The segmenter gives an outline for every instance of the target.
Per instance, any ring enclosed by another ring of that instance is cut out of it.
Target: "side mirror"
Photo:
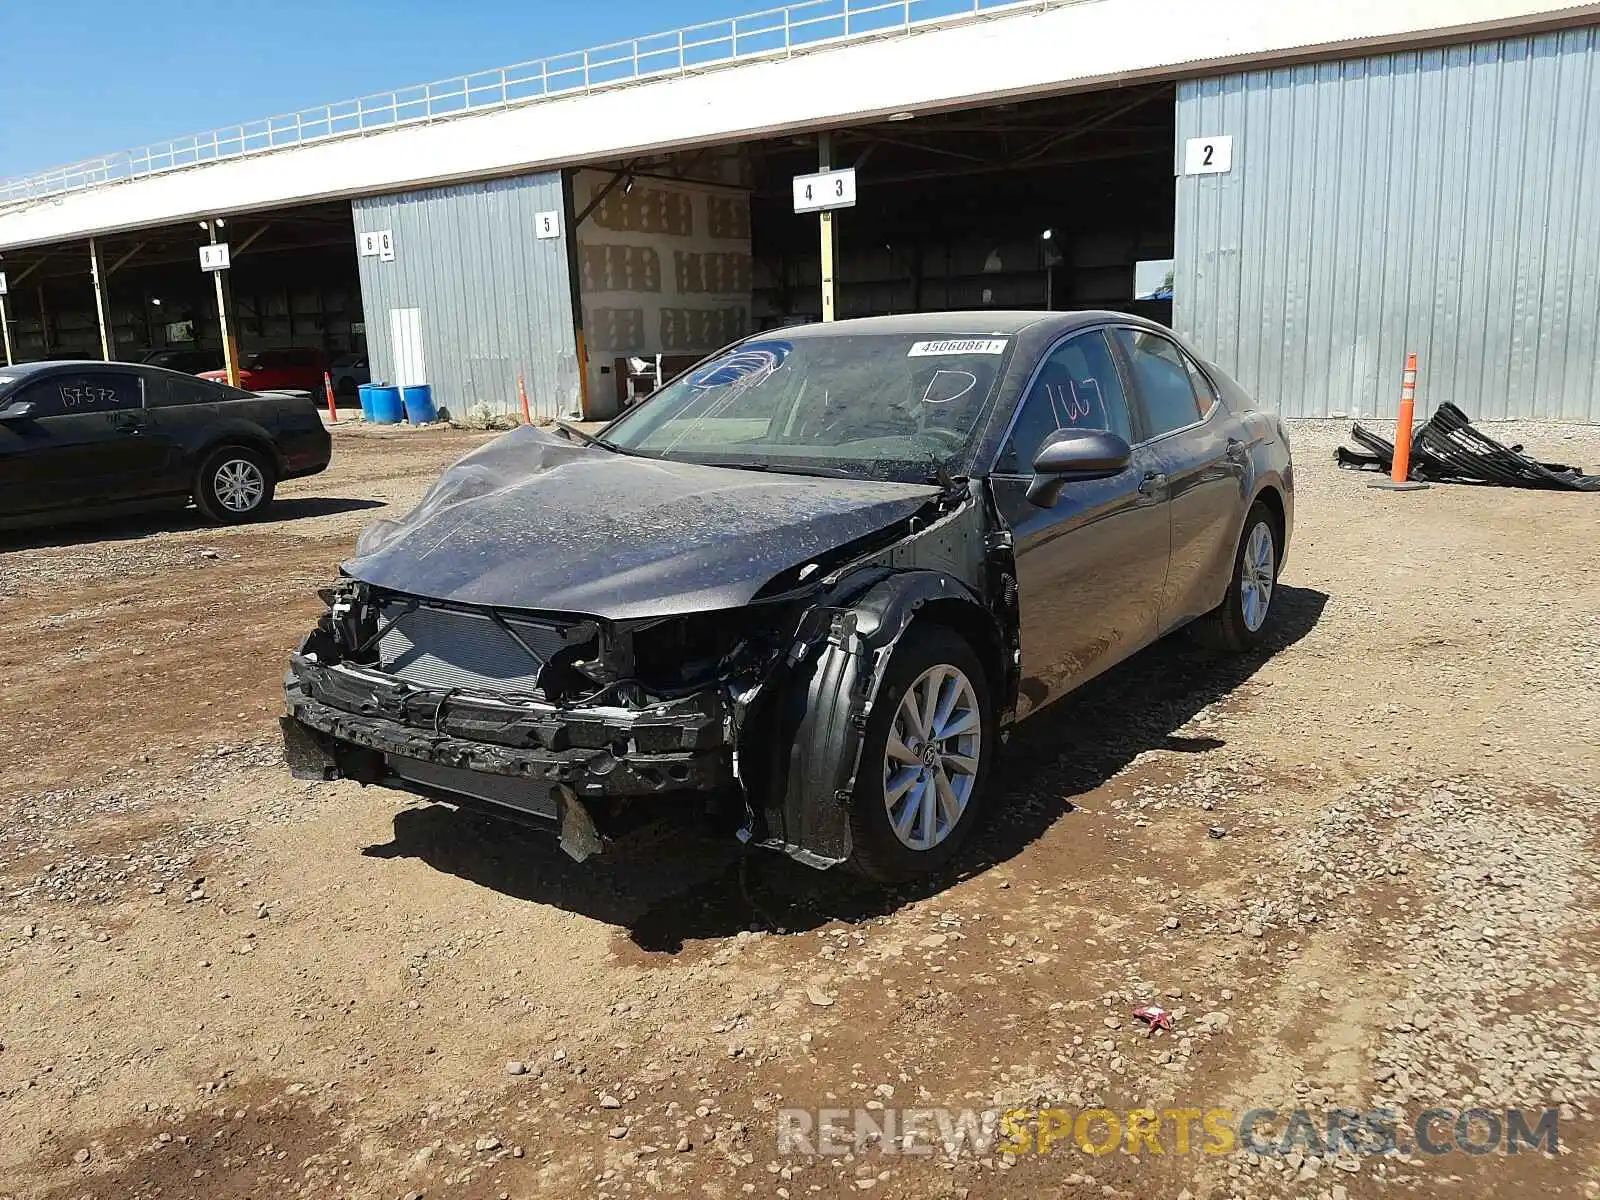
[[[34,419],[36,408],[32,401],[21,401],[4,408],[0,408],[0,422],[25,421]]]
[[[1069,429],[1059,431],[1039,449],[1033,464],[1034,475],[1027,492],[1028,501],[1041,508],[1051,508],[1056,502],[1065,483],[1109,478],[1119,474],[1128,467],[1132,451],[1128,443],[1116,434],[1102,431]]]

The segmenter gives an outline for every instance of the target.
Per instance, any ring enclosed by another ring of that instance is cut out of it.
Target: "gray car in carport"
[[[520,428],[450,467],[410,515],[369,528],[288,670],[285,748],[296,774],[355,779],[552,827],[575,858],[587,857],[635,821],[720,810],[746,839],[819,867],[844,863],[874,879],[905,879],[940,868],[956,853],[983,807],[1002,729],[1178,627],[1200,620],[1218,645],[1243,652],[1262,636],[1293,524],[1293,472],[1283,425],[1164,327],[1128,315],[976,312],[844,321],[759,334],[703,362],[594,436]]]

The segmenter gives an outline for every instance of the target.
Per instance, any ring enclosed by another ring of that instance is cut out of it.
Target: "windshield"
[[[690,370],[606,430],[605,442],[640,455],[800,473],[809,471],[868,479],[921,480],[938,470],[954,470],[964,461],[1011,346],[1007,336],[978,334],[958,338],[928,339],[905,334],[818,334],[794,338],[758,337]]]

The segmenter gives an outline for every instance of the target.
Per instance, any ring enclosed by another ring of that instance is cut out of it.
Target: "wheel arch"
[[[193,464],[196,475],[215,453],[230,446],[238,446],[256,451],[264,456],[276,477],[282,477],[283,463],[274,440],[263,428],[244,422],[231,422],[226,425],[209,430],[193,455]]]
[[[1251,503],[1261,503],[1269,510],[1275,522],[1280,559],[1286,549],[1287,533],[1287,512],[1282,492],[1276,483],[1270,480],[1259,486]]]
[[[882,573],[866,571],[854,590],[844,586],[818,615],[823,631],[771,698],[765,718],[746,731],[749,751],[764,741],[771,747],[760,801],[767,835],[760,844],[783,851],[811,866],[826,867],[845,862],[852,850],[848,805],[859,772],[866,725],[894,650],[914,625],[926,623],[949,627],[971,645],[985,668],[997,718],[1005,703],[1004,640],[992,616],[968,587],[945,572],[920,569]]]

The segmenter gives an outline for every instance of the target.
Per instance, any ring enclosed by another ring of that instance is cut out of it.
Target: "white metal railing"
[[[784,56],[821,45],[907,32],[930,24],[984,15],[997,10],[1045,6],[1062,0],[808,0],[787,6],[385,92],[164,141],[28,175],[0,180],[0,208],[161,172],[310,143],[621,85],[646,78],[688,73],[737,60]]]

